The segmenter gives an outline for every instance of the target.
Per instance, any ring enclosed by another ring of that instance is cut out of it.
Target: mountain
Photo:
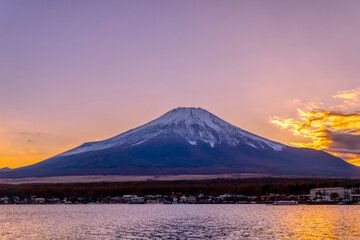
[[[2,169],[1,167],[0,172],[4,172],[12,170],[10,169],[12,168],[5,167],[3,168]]]
[[[146,124],[106,140],[85,143],[80,146],[36,164],[2,173],[3,177],[31,177],[54,176],[87,175],[155,175],[246,173],[268,174],[277,175],[318,176],[344,177],[359,176],[359,168],[325,152],[312,149],[290,147],[283,144],[266,139],[236,127],[205,110],[200,108],[182,108],[174,109]]]

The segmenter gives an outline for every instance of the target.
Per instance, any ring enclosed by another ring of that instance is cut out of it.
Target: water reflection
[[[357,226],[360,226],[360,222],[357,216],[360,212],[359,210],[360,206],[300,206],[294,211],[285,210],[280,213],[285,219],[289,219],[290,223],[285,225],[285,231],[292,232],[294,238],[305,239],[332,239],[336,238],[341,239],[347,238],[352,239],[360,239],[360,231]]]
[[[0,239],[360,239],[360,221],[358,217],[360,213],[360,206],[308,206],[304,205],[292,206],[252,205],[41,205],[22,205],[0,205]]]

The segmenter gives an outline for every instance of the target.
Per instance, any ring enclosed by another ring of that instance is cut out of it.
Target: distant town
[[[330,187],[332,188],[315,188],[310,190],[310,194],[293,195],[279,194],[271,193],[267,195],[255,196],[249,196],[237,194],[229,194],[227,193],[215,196],[205,194],[201,193],[193,195],[186,195],[179,192],[166,195],[161,194],[140,196],[131,194],[125,194],[121,196],[112,197],[108,196],[101,198],[94,199],[90,197],[65,197],[61,198],[55,197],[46,198],[41,196],[34,195],[27,198],[22,198],[18,196],[4,196],[0,197],[0,204],[271,204],[280,201],[293,201],[300,204],[359,204],[360,194],[360,188]]]

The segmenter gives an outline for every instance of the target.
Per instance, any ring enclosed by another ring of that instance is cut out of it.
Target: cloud
[[[306,147],[324,150],[339,156],[339,153],[354,154],[353,159],[348,162],[355,162],[360,164],[360,114],[359,110],[360,104],[360,88],[356,89],[337,93],[332,97],[340,102],[326,107],[323,103],[308,103],[297,109],[298,113],[297,118],[290,118],[284,119],[277,117],[272,117],[271,120],[272,123],[290,131],[294,135],[303,137],[305,141],[290,143],[293,145],[299,147]]]
[[[357,159],[352,159],[348,160],[348,162],[355,165],[360,166],[360,158],[355,158]]]
[[[340,98],[352,101],[358,102],[360,99],[360,88],[358,88],[353,90],[347,91],[339,92],[335,95],[332,97],[336,98]]]
[[[335,99],[339,99],[343,101],[343,103],[336,106],[339,109],[348,109],[350,108],[355,109],[359,109],[360,99],[360,88],[358,88],[353,90],[340,92],[333,96]]]
[[[356,153],[360,154],[360,135],[359,135],[352,133],[346,133],[330,132],[327,136],[331,141],[328,147],[333,151],[347,153]]]

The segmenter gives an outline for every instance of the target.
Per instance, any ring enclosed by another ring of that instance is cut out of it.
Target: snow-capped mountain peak
[[[102,141],[86,143],[78,147],[30,166],[1,172],[1,176],[20,177],[72,176],[85,175],[136,175],[140,176],[171,175],[230,174],[234,173],[284,175],[347,177],[351,176],[360,177],[360,169],[339,158],[318,150],[289,147],[253,134],[232,125],[203,109],[199,108],[178,108],[172,110],[152,121],[137,128],[128,131],[109,139]]]
[[[282,151],[286,146],[282,144],[268,140],[243,130],[228,123],[209,112],[201,108],[184,107],[180,107],[170,111],[156,119],[144,125],[103,141],[93,142],[86,143],[74,149],[59,155],[64,156],[115,147],[123,146],[124,148],[134,146],[148,141],[158,136],[168,134],[182,138],[192,145],[196,145],[200,142],[208,143],[212,148],[219,144],[227,144],[233,146],[240,144],[245,144],[254,148],[261,149],[268,149],[276,151]]]

